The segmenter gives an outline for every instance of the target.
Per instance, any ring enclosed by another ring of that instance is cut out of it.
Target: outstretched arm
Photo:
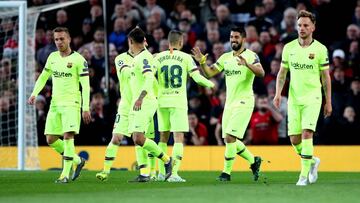
[[[215,86],[213,82],[209,80],[202,76],[198,70],[195,71],[190,75],[194,80],[196,83],[202,86],[211,88]]]
[[[200,47],[195,47],[191,50],[193,55],[193,56],[195,60],[199,62],[200,66],[204,71],[207,77],[210,78],[221,72],[212,65],[209,67],[206,63],[207,55],[209,54],[203,55],[201,52],[199,48]]]

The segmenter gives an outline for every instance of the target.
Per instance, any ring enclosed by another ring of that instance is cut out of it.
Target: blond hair
[[[314,14],[310,12],[305,10],[300,10],[302,11],[299,11],[297,19],[301,18],[302,17],[309,18],[312,22],[314,25],[316,22],[316,18]]]

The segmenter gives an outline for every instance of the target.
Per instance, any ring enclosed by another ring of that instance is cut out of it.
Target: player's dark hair
[[[53,33],[58,32],[63,32],[67,33],[70,38],[70,34],[68,28],[64,27],[55,27],[57,28],[53,29]]]
[[[297,19],[302,18],[300,17],[305,17],[309,18],[312,22],[314,25],[316,22],[316,18],[314,14],[310,12],[305,10],[300,10],[302,11],[299,11]]]
[[[188,115],[195,115],[197,118],[197,115],[195,111],[193,110],[188,110]]]
[[[242,27],[237,26],[236,27],[232,27],[231,30],[233,32],[239,32],[242,37],[245,38],[246,37],[246,33],[244,27],[240,26]]]
[[[132,39],[135,43],[143,43],[145,38],[145,34],[143,30],[141,28],[137,27],[133,28],[135,29],[132,29],[128,35],[128,38]]]
[[[183,35],[184,34],[180,31],[176,30],[171,30],[168,35],[168,40],[170,45],[175,45],[182,39]]]

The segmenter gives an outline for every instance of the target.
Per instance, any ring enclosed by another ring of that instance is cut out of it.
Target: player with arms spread
[[[324,109],[324,113],[325,117],[330,116],[332,111],[331,100],[331,80],[329,74],[329,64],[327,48],[318,41],[313,39],[312,34],[315,29],[315,16],[311,13],[303,10],[299,12],[297,23],[298,23],[298,38],[286,44],[284,47],[282,55],[282,64],[277,76],[276,87],[276,94],[273,101],[275,106],[279,108],[282,90],[284,85],[287,73],[289,70],[291,78],[290,81],[288,107],[288,134],[295,150],[301,157],[301,171],[297,185],[302,186],[308,185],[308,183],[315,183],[318,177],[317,170],[320,163],[320,159],[313,156],[313,134],[315,130],[321,107],[322,99],[321,86],[323,86],[326,99]]]
[[[230,181],[231,179],[230,175],[236,154],[239,155],[248,161],[254,176],[254,180],[257,181],[259,176],[261,161],[261,157],[254,157],[253,155],[246,147],[240,139],[242,139],[249,123],[254,107],[254,95],[252,87],[255,76],[264,77],[264,71],[257,54],[248,49],[245,48],[245,41],[246,35],[245,30],[241,27],[232,27],[230,35],[230,40],[233,51],[222,54],[215,64],[214,64],[209,67],[206,63],[206,55],[203,55],[198,47],[195,47],[192,51],[195,59],[199,62],[201,67],[209,78],[224,71],[226,84],[226,101],[223,114],[222,123],[222,136],[225,140],[226,145],[224,167],[223,171],[217,179],[221,181]]]
[[[178,174],[178,173],[183,155],[184,132],[189,132],[189,127],[187,109],[188,111],[187,98],[187,92],[186,87],[188,74],[199,84],[203,86],[213,88],[214,84],[201,75],[194,61],[190,55],[179,50],[183,47],[183,34],[179,31],[173,30],[168,33],[169,50],[157,54],[155,58],[155,67],[157,68],[158,74],[159,89],[158,96],[159,107],[157,112],[160,135],[160,140],[159,145],[166,153],[167,149],[167,143],[170,135],[170,131],[173,132],[174,138],[174,145],[172,153],[174,164],[172,174],[168,180],[170,182],[186,182]],[[159,164],[159,171],[158,180],[163,180],[165,176],[165,170],[160,161]]]
[[[52,79],[52,96],[50,108],[46,119],[45,132],[47,142],[54,150],[63,155],[63,169],[61,175],[55,182],[58,183],[68,183],[70,173],[73,163],[77,166],[72,176],[73,181],[80,175],[80,172],[85,163],[84,159],[75,154],[74,135],[79,133],[81,118],[81,107],[83,120],[87,124],[91,122],[91,116],[89,111],[90,91],[88,66],[86,61],[81,55],[70,48],[71,39],[68,29],[63,27],[58,27],[53,30],[54,38],[58,51],[52,52],[48,58],[44,69],[36,82],[34,89],[28,101],[29,104],[34,104],[35,99],[45,85],[50,75]],[[83,91],[80,92],[79,82]],[[64,141],[59,139],[63,135]]]

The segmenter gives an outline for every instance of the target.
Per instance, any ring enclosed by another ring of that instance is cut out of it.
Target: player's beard
[[[231,45],[232,49],[235,51],[237,51],[241,49],[242,43],[240,42],[241,43],[235,42],[236,43],[232,42]]]
[[[302,40],[305,40],[309,38],[310,36],[311,35],[305,32],[302,34],[299,32],[298,35]]]
[[[62,45],[57,46],[58,50],[61,52],[65,52],[67,50],[67,46],[64,44]]]
[[[65,52],[69,51],[70,47],[70,45],[64,45],[62,50],[60,51]]]

